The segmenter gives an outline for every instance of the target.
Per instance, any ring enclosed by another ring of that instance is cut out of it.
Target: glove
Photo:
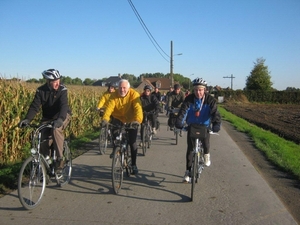
[[[22,120],[19,124],[19,128],[21,128],[25,126],[30,123],[30,120],[29,119],[26,119]]]
[[[181,121],[176,119],[175,123],[175,127],[178,129],[182,129],[183,127],[183,125]]]
[[[140,123],[136,121],[132,121],[134,122],[131,122],[131,126],[135,128],[138,128],[140,124]]]
[[[220,124],[218,123],[214,123],[212,126],[212,131],[216,133],[220,131]]]
[[[101,127],[106,127],[108,125],[108,121],[104,120],[102,120],[101,125]]]
[[[63,120],[60,118],[59,118],[53,122],[53,128],[60,128],[63,124]]]

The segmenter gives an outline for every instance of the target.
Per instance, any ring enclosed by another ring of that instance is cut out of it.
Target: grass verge
[[[254,142],[256,147],[263,152],[270,161],[283,170],[287,172],[291,173],[300,179],[300,146],[294,143],[295,142],[288,141],[269,131],[263,129],[242,119],[227,111],[219,104],[219,110],[223,120],[230,122],[237,130],[245,133],[251,137]]]
[[[13,190],[17,189],[17,185],[18,175],[19,172],[23,162],[18,162],[13,164],[3,165],[0,168],[0,197],[12,191]],[[69,146],[71,150],[72,154],[72,158],[75,158],[82,154],[86,152],[87,151],[83,148],[85,144],[90,142],[93,140],[97,139],[99,135],[99,131],[88,131],[83,135],[70,141]]]

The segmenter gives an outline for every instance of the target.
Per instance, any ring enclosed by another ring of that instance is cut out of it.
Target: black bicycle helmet
[[[145,85],[144,88],[144,90],[149,89],[151,91],[152,91],[152,87],[149,85]]]
[[[116,88],[116,87],[115,83],[109,82],[107,85],[108,88],[112,87],[115,88]]]
[[[207,87],[205,86],[207,86],[207,82],[201,78],[197,78],[192,81],[193,86],[198,86],[199,85]]]
[[[54,69],[49,69],[42,72],[43,77],[47,80],[56,80],[61,78],[62,77],[59,72],[58,70]]]

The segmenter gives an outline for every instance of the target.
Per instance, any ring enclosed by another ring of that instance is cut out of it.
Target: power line
[[[128,2],[130,5],[137,18],[142,26],[145,32],[152,43],[161,56],[168,62],[170,62],[162,55],[161,51],[169,58],[171,57],[166,53],[165,52],[160,46],[155,39],[145,24],[142,19],[132,2],[131,0],[128,0]],[[159,49],[157,47],[158,45]]]

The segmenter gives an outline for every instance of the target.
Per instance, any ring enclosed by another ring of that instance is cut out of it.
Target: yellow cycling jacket
[[[110,120],[110,116],[112,116],[117,119],[124,123],[128,123],[136,121],[140,123],[142,123],[143,117],[143,113],[140,98],[140,94],[136,91],[130,88],[126,96],[122,97],[119,93],[118,91],[111,93],[111,95],[107,105],[106,104],[106,109],[103,118],[103,120],[109,121]]]
[[[97,109],[98,108],[99,109],[103,107],[107,108],[106,107],[110,97],[113,92],[111,94],[109,91],[105,91],[107,92],[104,92],[98,103]]]

